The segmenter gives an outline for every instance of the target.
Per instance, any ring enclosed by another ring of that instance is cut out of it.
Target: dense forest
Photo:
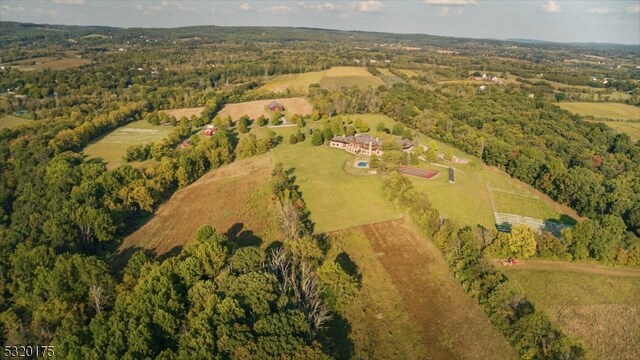
[[[339,115],[381,112],[404,124],[393,133],[411,138],[419,132],[443,141],[502,169],[589,218],[557,238],[545,233],[534,251],[543,256],[640,266],[640,144],[598,123],[588,122],[557,107],[556,92],[534,77],[544,71],[546,80],[603,89],[593,78],[616,77],[605,90],[630,92],[626,103],[640,104],[640,72],[629,63],[638,56],[636,48],[624,46],[532,45],[417,35],[377,34],[307,29],[196,27],[166,30],[54,26],[2,22],[0,39],[3,67],[0,76],[0,114],[25,114],[33,120],[29,125],[0,129],[0,252],[0,339],[3,344],[52,344],[63,358],[194,358],[215,352],[221,358],[347,358],[331,328],[341,320],[334,311],[336,297],[347,297],[358,288],[358,280],[325,255],[321,234],[316,234],[292,172],[276,165],[271,181],[273,200],[281,213],[279,246],[267,249],[242,246],[204,223],[190,244],[174,257],[162,260],[141,251],[131,255],[123,269],[113,269],[112,256],[119,243],[178,189],[191,184],[211,169],[268,151],[284,141],[304,141],[304,133],[286,140],[269,133],[264,137],[242,137],[248,118],[235,124],[216,115],[226,103],[300,95],[292,91],[273,93],[258,89],[270,76],[322,70],[339,65],[353,65],[353,59],[389,59],[394,66],[423,71],[416,79],[394,71],[403,83],[375,88],[345,88],[329,90],[313,84],[307,91],[315,112],[301,121],[322,120],[323,130],[308,134],[315,146],[337,133],[365,131],[363,123],[344,126]],[[453,273],[520,353],[531,358],[579,358],[580,349],[564,337],[498,272],[486,264],[486,258],[504,251],[508,240],[496,233],[485,240],[480,229],[458,228],[429,207],[426,195],[420,206],[405,203],[421,198],[396,192],[389,182],[387,198],[403,204],[445,255]],[[125,165],[109,170],[103,161],[86,159],[81,151],[87,144],[124,125],[142,118],[152,123],[168,122],[172,133],[163,141],[130,148],[127,161],[154,158],[154,164],[143,167]],[[534,84],[512,83],[480,92],[470,84],[438,83],[444,80],[467,80],[470,71],[483,69],[498,74],[514,74]],[[22,71],[14,62],[43,56],[64,57],[68,51],[92,64],[61,70]],[[607,66],[581,62],[577,76],[564,77],[565,61],[587,53],[611,56],[625,66],[614,72]],[[161,120],[159,110],[204,106],[201,117]],[[212,122],[219,131],[206,140],[194,140],[186,150],[177,147],[199,127]],[[384,42],[424,48],[416,52],[374,46]],[[524,336],[536,331],[548,343],[546,347]],[[456,56],[440,56],[437,48],[455,49]],[[402,184],[390,164],[387,180]],[[499,60],[506,55],[524,63]]]

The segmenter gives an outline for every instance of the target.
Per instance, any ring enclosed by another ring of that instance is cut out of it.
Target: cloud
[[[297,10],[295,7],[291,6],[281,5],[277,5],[279,6],[273,6],[260,10],[262,12],[267,12],[276,15],[286,15],[291,14],[296,12]]]
[[[72,5],[83,5],[85,4],[85,0],[52,0],[52,2],[57,4]]]
[[[380,10],[383,6],[383,4],[379,1],[374,0],[370,0],[368,1],[358,1],[357,4],[357,9],[363,12],[376,12]]]
[[[242,3],[239,7],[240,9],[244,11],[248,11],[251,10],[251,6],[250,4],[245,2],[246,3]]]
[[[587,10],[586,9],[586,13],[591,14],[608,14],[612,12],[611,8],[603,7],[601,8],[591,8]]]
[[[557,4],[555,0],[548,0],[543,6],[543,8],[544,12],[553,13],[557,13],[561,12],[560,6]]]
[[[640,4],[636,4],[631,6],[630,6],[626,8],[626,11],[629,13],[640,13]]]
[[[477,0],[423,0],[422,2],[426,4],[433,5],[455,6],[468,5],[475,5],[477,4]]]
[[[437,14],[439,16],[455,16],[460,15],[463,13],[464,9],[460,8],[451,8],[446,6],[442,6],[444,7],[441,7]]]

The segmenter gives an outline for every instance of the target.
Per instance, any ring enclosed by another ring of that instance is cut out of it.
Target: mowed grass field
[[[560,107],[570,112],[584,116],[592,116],[598,118],[604,118],[613,120],[634,121],[640,121],[640,108],[632,105],[616,103],[601,103],[579,102],[565,102],[558,104]]]
[[[305,201],[311,213],[311,219],[316,225],[315,232],[323,232],[398,218],[400,214],[389,201],[383,198],[382,191],[382,178],[378,176],[356,176],[348,174],[344,169],[345,163],[354,159],[352,154],[325,146],[312,146],[309,136],[304,142],[293,145],[288,143],[289,135],[298,129],[294,128],[272,128],[275,132],[284,137],[284,142],[271,151],[272,164],[282,162],[286,168],[295,168],[296,182],[300,187]]]
[[[268,118],[271,113],[266,109],[267,105],[273,101],[275,101],[285,107],[284,115],[288,118],[296,114],[305,115],[312,113],[313,108],[306,98],[299,97],[287,98],[263,100],[232,104],[226,104],[225,107],[217,114],[221,117],[231,116],[232,120],[237,120],[244,115],[248,115],[251,119],[255,119],[263,115]]]
[[[420,76],[417,72],[412,70],[406,69],[398,69],[399,72],[411,78],[412,77],[416,77]]]
[[[431,202],[440,211],[442,216],[450,218],[462,225],[472,225],[480,224],[486,227],[494,228],[495,222],[490,195],[486,184],[492,184],[494,188],[507,191],[493,191],[492,195],[496,198],[498,205],[496,211],[546,219],[561,219],[563,214],[577,220],[578,215],[572,210],[553,201],[528,185],[512,178],[504,172],[498,169],[484,165],[481,159],[463,152],[442,142],[435,141],[439,153],[450,152],[457,157],[467,160],[468,164],[457,164],[447,161],[440,161],[438,165],[421,162],[417,167],[439,171],[438,175],[429,180],[408,176],[416,188],[427,193]],[[384,123],[387,128],[391,129],[396,122],[392,119],[383,115],[355,115],[350,117],[355,120],[359,116],[374,130],[379,122]],[[455,184],[449,183],[448,172],[449,165],[455,169]],[[420,144],[428,146],[433,140],[421,134],[419,140]]]
[[[60,59],[53,57],[40,57],[36,58],[22,60],[11,64],[12,66],[16,66],[19,70],[26,71],[32,71],[44,69],[61,70],[91,64],[93,60],[80,58],[60,58]],[[31,64],[31,62],[35,62],[35,64]]]
[[[160,206],[152,218],[135,232],[123,241],[116,256],[116,263],[124,261],[123,257],[131,254],[133,250],[140,248],[150,250],[160,256],[176,250],[191,241],[197,229],[202,225],[209,224],[220,232],[227,233],[248,244],[263,245],[274,240],[277,235],[277,212],[271,205],[270,174],[270,158],[268,154],[241,160],[209,172],[197,181],[185,188],[179,190],[166,202]]]
[[[523,266],[505,267],[501,268],[509,278],[518,282],[526,295],[536,307],[543,310],[561,329],[567,335],[582,341],[590,359],[638,359],[640,345],[640,269],[620,269],[600,265],[532,260],[527,260]]]
[[[7,115],[0,118],[0,129],[5,128],[13,128],[21,125],[28,124],[32,122],[32,120],[30,120],[15,116],[11,115]]]
[[[640,123],[634,122],[610,121],[604,121],[604,123],[615,131],[621,133],[625,133],[630,137],[632,141],[636,141],[640,140]]]
[[[173,127],[167,126],[157,126],[149,123],[145,120],[140,120],[128,124],[113,131],[93,142],[84,148],[83,153],[90,159],[98,158],[107,163],[107,168],[112,169],[124,164],[123,156],[125,155],[128,147],[135,144],[143,144],[149,142],[160,141],[173,131]],[[135,166],[140,165],[140,162],[131,162],[130,165]]]
[[[201,116],[202,112],[204,109],[204,107],[197,107],[193,108],[185,108],[165,110],[159,111],[161,112],[174,117],[179,120],[182,116],[189,118],[189,119],[194,115],[198,117]]]
[[[362,276],[362,287],[356,298],[344,307],[341,313],[351,324],[350,338],[354,345],[354,358],[363,359],[515,359],[516,355],[505,338],[495,330],[482,310],[464,291],[450,273],[444,260],[438,250],[427,240],[421,237],[409,220],[402,219],[357,227],[331,233],[333,258],[343,251],[356,265]]]
[[[376,87],[384,84],[384,81],[378,77],[374,76],[364,67],[333,67],[327,70],[315,72],[277,76],[272,79],[265,84],[260,89],[268,91],[281,92],[288,90],[286,89],[307,91],[310,84],[318,83],[322,88],[332,89],[336,89],[344,86],[348,87],[357,86],[362,88],[371,87]]]

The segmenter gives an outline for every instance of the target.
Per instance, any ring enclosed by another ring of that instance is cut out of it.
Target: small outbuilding
[[[449,177],[449,182],[451,183],[455,183],[455,178],[454,169],[450,167],[449,167],[448,171]]]
[[[278,111],[281,112],[285,111],[285,110],[284,106],[280,104],[275,101],[269,103],[268,106],[269,111],[274,112]]]
[[[216,129],[214,128],[209,128],[211,129],[206,129],[204,133],[205,137],[210,137],[216,133]]]

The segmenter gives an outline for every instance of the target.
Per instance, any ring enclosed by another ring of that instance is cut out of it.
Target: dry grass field
[[[167,201],[159,207],[153,217],[135,232],[125,239],[117,253],[128,254],[133,248],[141,248],[153,251],[158,256],[174,251],[188,243],[201,225],[208,224],[221,232],[232,232],[232,236],[248,243],[259,243],[258,238],[270,243],[277,235],[275,209],[270,207],[271,195],[269,186],[270,176],[270,166],[269,155],[267,154],[238,161],[209,172],[197,181],[185,188],[179,190]],[[116,262],[123,261],[116,256]]]
[[[634,122],[612,121],[604,121],[605,124],[613,129],[614,131],[627,134],[633,142],[640,140],[640,123]]]
[[[601,265],[532,260],[527,260],[523,266],[502,268],[509,278],[518,282],[524,290],[526,296],[531,299],[535,306],[543,310],[569,336],[583,341],[589,359],[637,359],[640,346],[640,269],[616,268]]]
[[[559,104],[560,107],[570,112],[585,116],[592,116],[598,118],[604,118],[613,120],[634,121],[640,121],[640,108],[635,106],[617,103],[601,103],[579,102],[565,102]]]
[[[32,71],[44,69],[61,70],[69,68],[76,67],[92,63],[92,59],[74,58],[63,58],[59,59],[54,57],[39,57],[35,58],[27,59],[12,63],[14,65],[20,70],[25,71]]]
[[[505,338],[495,330],[482,310],[464,291],[450,273],[442,256],[432,243],[422,237],[410,221],[402,219],[362,226],[331,233],[334,252],[344,251],[357,266],[362,275],[362,288],[356,299],[345,308],[343,316],[347,318],[352,327],[350,336],[355,346],[355,358],[368,359],[515,359],[516,355]]]
[[[15,116],[11,115],[6,115],[8,116],[1,117],[0,120],[0,129],[5,128],[13,128],[21,125],[28,124],[32,122],[32,120],[30,120]]]
[[[170,116],[174,116],[177,120],[184,116],[188,118],[190,118],[194,115],[198,117],[202,114],[204,107],[197,107],[193,108],[185,108],[165,110],[159,111],[166,114]]]
[[[123,157],[126,153],[127,148],[132,145],[162,140],[173,130],[173,127],[167,126],[157,126],[149,123],[145,120],[140,120],[128,124],[125,126],[118,128],[86,146],[82,152],[90,158],[99,158],[106,162],[109,170],[117,167],[124,163]],[[139,162],[132,162],[128,165],[137,166],[143,163]]]
[[[327,70],[314,72],[277,76],[272,79],[260,88],[267,91],[282,92],[288,89],[306,91],[311,84],[318,83],[324,88],[336,89],[345,86],[350,87],[354,86],[363,87],[376,87],[384,84],[384,81],[378,77],[374,76],[364,67],[333,67]]]
[[[399,72],[411,78],[412,77],[416,77],[420,76],[417,72],[412,70],[406,69],[398,69]]]
[[[262,115],[268,118],[270,116],[270,112],[265,107],[274,100],[285,107],[285,115],[287,118],[296,114],[302,115],[306,115],[311,113],[313,109],[312,105],[304,98],[297,97],[295,98],[287,98],[263,100],[232,104],[228,104],[217,114],[222,117],[231,116],[232,120],[237,120],[244,115],[248,115],[251,119],[255,119]]]

